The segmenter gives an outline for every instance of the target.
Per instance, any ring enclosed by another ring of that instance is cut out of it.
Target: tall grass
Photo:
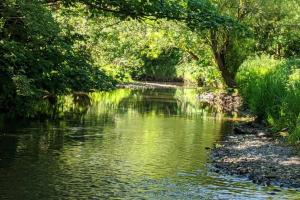
[[[290,135],[290,140],[295,142],[300,140],[300,59],[276,60],[267,56],[261,56],[245,61],[239,70],[237,76],[237,80],[241,95],[243,96],[245,105],[255,114],[256,114],[259,120],[265,120],[272,126],[275,131],[278,131],[284,128],[288,128]]]

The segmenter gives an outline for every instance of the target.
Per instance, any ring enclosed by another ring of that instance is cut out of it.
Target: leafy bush
[[[260,56],[246,61],[242,65],[237,75],[237,81],[239,86],[240,92],[244,99],[245,106],[249,107],[257,116],[259,120],[266,120],[276,131],[284,128],[289,128],[293,141],[300,139],[299,125],[300,109],[300,60],[296,59],[283,60],[279,60],[266,56]]]
[[[163,81],[176,81],[180,80],[180,76],[179,78],[176,73],[176,68],[179,63],[182,56],[182,52],[177,48],[172,48],[168,49],[164,49],[157,57],[151,57],[144,55],[142,59],[144,63],[143,67],[139,69],[139,70],[132,74],[135,79],[142,80]]]
[[[129,74],[136,80],[166,81],[183,81],[187,84],[191,85],[195,85],[203,87],[220,87],[222,84],[222,78],[219,71],[217,70],[216,66],[212,65],[210,56],[204,53],[199,60],[195,60],[188,52],[185,52],[177,48],[166,48],[156,57],[143,56],[144,64],[140,67],[130,71]]]
[[[43,4],[39,1],[35,0],[25,1],[21,0],[11,1],[6,0],[1,4],[0,23],[0,66],[0,110],[3,114],[7,112],[24,117],[30,117],[34,115],[37,105],[43,104],[42,99],[46,92],[52,95],[65,94],[74,91],[106,90],[114,87],[115,82],[101,70],[93,67],[93,63],[90,62],[89,55],[85,51],[74,46],[76,40],[72,35],[64,33],[59,24],[53,16],[51,11]]]
[[[223,86],[222,78],[219,71],[217,70],[216,66],[213,66],[205,61],[201,60],[203,61],[197,61],[186,63],[184,63],[178,66],[177,70],[177,74],[182,77],[183,77],[184,82],[191,85],[195,85],[206,88],[219,88]]]

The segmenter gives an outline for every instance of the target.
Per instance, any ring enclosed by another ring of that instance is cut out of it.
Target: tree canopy
[[[113,88],[117,81],[140,80],[153,80],[184,81],[202,86],[220,87],[224,85],[231,87],[236,87],[236,75],[243,62],[249,57],[256,55],[268,54],[278,59],[285,58],[298,57],[300,53],[299,8],[299,0],[284,1],[274,0],[155,0],[148,1],[134,0],[25,0],[5,0],[0,3],[0,15],[1,95],[0,99],[1,109],[22,108],[27,108],[23,104],[47,96],[69,93],[73,91],[83,91],[104,90]]]

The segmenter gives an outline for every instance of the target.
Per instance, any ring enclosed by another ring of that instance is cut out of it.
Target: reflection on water
[[[208,159],[206,147],[212,147],[216,141],[220,140],[223,134],[231,130],[231,124],[222,120],[220,116],[208,108],[203,108],[196,100],[196,91],[192,89],[137,90],[122,89],[110,92],[91,94],[92,98],[90,106],[74,104],[71,97],[65,97],[56,112],[65,120],[37,122],[19,121],[7,122],[2,125],[0,135],[0,199],[7,199],[154,199],[267,199],[271,197],[279,199],[297,197],[299,193],[291,191],[284,191],[274,196],[269,193],[273,188],[258,187],[246,181],[222,176],[208,172],[206,167]]]

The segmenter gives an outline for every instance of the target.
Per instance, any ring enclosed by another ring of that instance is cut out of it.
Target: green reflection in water
[[[266,199],[272,197],[267,193],[273,188],[260,188],[246,181],[221,176],[209,173],[206,166],[208,157],[205,148],[210,147],[226,133],[231,130],[231,124],[223,121],[221,115],[213,114],[211,110],[202,107],[196,100],[197,91],[190,89],[130,90],[126,88],[109,92],[90,94],[92,100],[90,105],[75,105],[71,96],[61,98],[59,107],[55,112],[65,118],[61,120],[38,122],[31,121],[4,123],[1,129],[0,144],[0,199],[123,199],[226,199]],[[284,191],[278,194],[282,198],[295,196],[300,193],[292,191]]]

